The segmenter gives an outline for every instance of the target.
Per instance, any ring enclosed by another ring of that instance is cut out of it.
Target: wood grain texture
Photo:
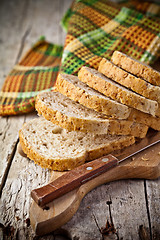
[[[83,197],[90,191],[99,185],[117,180],[131,178],[146,178],[152,179],[156,178],[160,176],[160,159],[159,150],[160,144],[158,144],[142,152],[135,156],[134,160],[131,160],[127,163],[125,162],[114,168],[106,172],[84,184],[75,190],[59,198],[48,204],[46,209],[45,214],[43,214],[44,210],[35,203],[33,203],[30,212],[31,223],[37,234],[40,235],[47,233],[56,229],[61,226],[72,217],[77,210]],[[128,196],[127,190],[123,189],[123,192],[117,183],[117,189],[113,191],[112,195],[115,194],[115,196],[120,196],[120,201],[116,204],[122,207],[125,202],[133,204],[133,208],[130,209],[131,213],[135,216],[134,221],[131,218],[129,222],[131,224],[126,229],[126,236],[128,229],[131,236],[136,237],[135,233],[132,233],[135,219],[136,217],[136,224],[138,223],[136,232],[138,238],[138,226],[143,225],[147,226],[147,212],[140,210],[143,206],[145,202],[145,195],[140,193],[139,192],[139,187],[135,186],[133,190],[129,183],[128,188],[130,192]],[[122,237],[121,229],[122,215],[124,215],[124,226],[127,226],[128,220],[126,224],[125,222],[127,219],[125,206],[122,208],[123,214],[120,214],[120,211],[116,209],[113,212],[113,216],[115,213],[115,223],[118,219],[118,223],[115,225],[117,230],[119,228],[119,233]],[[103,207],[101,205],[100,217],[104,220],[104,216],[102,217],[102,211]],[[95,203],[96,195],[92,199],[93,206]],[[148,160],[148,164],[143,163]],[[114,196],[113,201],[117,198]],[[89,226],[86,221],[85,224]],[[152,151],[152,157],[150,154]],[[53,173],[53,179],[55,176]],[[76,222],[79,222],[78,218]],[[125,199],[126,195],[128,198]],[[104,199],[104,196],[101,198]],[[85,209],[82,210],[85,212]]]
[[[5,0],[1,2],[0,15],[0,23],[1,21],[0,30],[1,34],[0,41],[1,42],[0,47],[1,56],[0,61],[0,87],[1,87],[8,73],[12,68],[16,62],[18,57],[21,46],[23,33],[22,28],[22,17],[24,13],[25,9],[25,1],[21,1],[17,0],[16,6],[13,1],[8,1],[7,5]],[[1,134],[0,135],[1,145],[0,152],[1,156],[0,171],[0,182],[1,188],[5,180],[4,175],[8,172],[7,168],[12,160],[10,156],[11,156],[16,143],[18,138],[18,131],[23,123],[24,121],[24,116],[17,116],[17,120],[13,117],[0,118],[0,130]]]
[[[153,238],[154,239],[160,239],[160,227],[159,229],[160,223],[160,217],[155,217],[160,215],[160,180],[158,179],[154,181],[146,181],[146,195],[148,208],[149,214],[150,225]]]
[[[71,191],[79,187],[85,183],[107,171],[112,168],[118,165],[118,159],[113,156],[113,155],[109,154],[104,157],[102,157],[84,164],[76,168],[71,171],[66,172],[62,177],[60,177],[56,180],[51,182],[45,186],[44,187],[32,190],[31,195],[33,199],[40,207],[44,207],[45,205],[49,203],[53,200],[58,198]]]
[[[153,180],[122,180],[103,185],[88,193],[82,201],[78,211],[69,222],[60,229],[46,236],[37,238],[43,240],[57,240],[72,239],[76,240],[97,239],[118,239],[116,234],[102,237],[99,228],[105,226],[107,218],[110,222],[110,216],[109,207],[110,205],[112,218],[115,227],[118,233],[119,239],[123,237],[123,240],[134,239],[139,239],[139,225],[143,225],[148,233],[150,228],[153,239],[157,240],[159,236],[159,222],[158,218],[159,212],[159,189],[160,179],[152,181]],[[11,1],[2,0],[0,10],[0,53],[0,86],[1,86],[7,74],[13,66],[20,58],[41,35],[45,35],[47,40],[56,43],[63,44],[65,35],[59,24],[60,19],[73,0],[23,0],[9,0]],[[0,202],[0,239],[8,239],[12,237],[14,239],[33,239],[35,235],[30,226],[29,214],[30,200],[31,202],[30,193],[31,189],[42,185],[48,182],[50,174],[49,171],[41,169],[40,167],[36,166],[30,161],[20,156],[17,152],[13,157],[9,173],[2,194]],[[18,137],[18,130],[24,122],[31,117],[27,115],[25,119],[25,116],[0,118],[0,150],[1,162],[0,168],[1,180],[3,179],[5,171],[7,167],[8,157],[13,151],[12,150]],[[160,70],[159,63],[154,66]],[[112,204],[106,204],[111,198]]]
[[[0,26],[1,36],[2,40],[0,46],[1,53],[0,64],[0,72],[1,76],[0,81],[0,87],[2,84],[6,76],[11,69],[14,65],[31,46],[34,43],[38,40],[41,35],[45,35],[47,40],[59,44],[63,44],[65,36],[60,25],[60,20],[64,13],[71,3],[71,0],[65,1],[64,0],[60,2],[55,0],[53,1],[42,1],[44,0],[36,1],[21,1],[17,0],[15,1],[3,1],[0,10],[0,19],[3,24]],[[18,137],[18,132],[24,122],[26,121],[24,115],[23,116],[4,118],[0,118],[0,133],[1,146],[0,153],[2,154],[2,158],[0,172],[0,182],[2,185],[2,179],[4,175],[6,169],[8,165],[8,157],[11,153],[17,141]]]
[[[6,225],[10,224],[15,230],[14,235],[19,234],[19,239],[26,239],[22,236],[32,236],[34,232],[27,228],[26,222],[29,217],[29,211],[31,199],[30,197],[30,193],[33,186],[35,187],[39,184],[46,184],[50,176],[49,171],[43,169],[36,165],[31,161],[29,159],[23,158],[18,154],[16,154],[13,160],[12,165],[2,194],[1,201],[0,210],[2,225]]]
[[[7,170],[8,162],[8,156],[13,153],[13,149],[18,139],[18,132],[24,122],[36,116],[33,114],[25,116],[11,117],[0,118],[0,136],[1,144],[0,153],[1,157],[0,175],[1,183],[4,182],[5,186],[4,186],[0,202],[0,210],[1,218],[0,233],[1,239],[6,239],[10,236],[15,239],[33,239],[34,235],[29,222],[30,222],[28,217],[30,204],[30,192],[34,182],[36,187],[43,182],[46,184],[50,175],[49,171],[40,168],[36,166],[31,162],[21,157],[16,153],[11,160],[11,166],[6,182],[4,176],[6,171],[8,173],[9,167]],[[0,86],[2,86],[5,78],[16,62],[20,60],[24,53],[30,48],[32,44],[36,42],[41,35],[45,35],[47,40],[59,44],[63,44],[65,35],[62,30],[59,23],[62,16],[69,6],[72,0],[52,1],[31,1],[22,1],[16,0],[14,1],[1,1],[0,16],[1,25],[0,28],[1,33],[0,42],[1,57],[0,58]],[[54,233],[44,239],[59,239],[59,233]],[[32,173],[30,174],[30,169]]]
[[[0,61],[0,88],[2,85],[4,80],[8,73],[14,65],[17,60],[18,54],[20,49],[22,37],[25,31],[22,27],[22,23],[25,16],[24,15],[26,7],[26,3],[27,1],[16,0],[16,2],[14,1],[7,1],[3,0],[1,1],[0,14],[0,33],[1,31],[0,38],[0,50],[1,54]]]

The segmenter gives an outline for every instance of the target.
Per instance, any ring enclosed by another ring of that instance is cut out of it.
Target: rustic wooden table
[[[36,113],[26,115],[6,117],[0,118],[0,181],[1,185],[0,216],[0,239],[53,239],[57,240],[68,239],[80,240],[111,239],[121,239],[128,240],[132,239],[136,240],[141,239],[160,239],[160,179],[154,180],[123,180],[110,183],[99,187],[90,192],[83,200],[78,211],[70,221],[66,225],[62,227],[62,231],[57,231],[44,237],[36,237],[30,225],[29,216],[29,210],[31,201],[30,194],[31,190],[48,182],[50,177],[50,171],[42,169],[31,161],[19,155],[17,151],[18,135],[18,131],[21,127],[23,123],[36,116]],[[0,10],[0,84],[1,86],[7,74],[14,65],[21,57],[25,52],[41,35],[45,35],[47,40],[59,44],[64,44],[65,35],[59,23],[61,18],[73,0],[13,0],[8,1],[2,0]],[[112,220],[117,233],[106,236],[102,235],[100,228],[105,226],[107,219],[110,223]]]

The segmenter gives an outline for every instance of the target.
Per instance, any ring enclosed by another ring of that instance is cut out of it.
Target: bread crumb
[[[142,157],[141,159],[144,161],[148,161],[149,159],[150,158],[146,158]]]

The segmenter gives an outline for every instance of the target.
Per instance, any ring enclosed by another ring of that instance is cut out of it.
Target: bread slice
[[[60,73],[56,81],[56,87],[59,92],[73,100],[89,108],[91,108],[98,112],[111,116],[116,119],[127,119],[129,116],[131,111],[130,108],[109,98],[93,89],[88,86],[84,83],[79,80],[77,76],[70,75],[68,74],[64,74]]]
[[[123,53],[118,51],[115,51],[112,56],[111,60],[114,64],[127,71],[143,79],[144,79],[154,85],[160,86],[160,72],[159,72],[155,70],[151,67],[130,57]]]
[[[158,117],[154,117],[146,113],[144,113],[135,109],[132,108],[131,111],[130,116],[129,114],[128,120],[138,122],[144,124],[145,124],[149,127],[154,128],[152,129],[156,130],[160,131],[160,118]]]
[[[45,92],[38,95],[36,99],[36,108],[39,114],[44,116],[48,120],[52,121],[55,124],[59,125],[60,127],[68,129],[70,131],[76,131],[91,132],[97,134],[125,135],[131,135],[142,138],[146,135],[148,128],[146,125],[125,120],[114,120],[106,119],[106,115],[99,113],[80,104],[70,99],[58,92]]]
[[[52,170],[56,170],[60,171],[69,170],[74,168],[88,161],[101,157],[115,150],[122,149],[136,142],[133,136],[112,136],[104,134],[105,135],[94,135],[90,133],[85,133],[78,131],[72,131],[70,132],[65,129],[63,129],[49,121],[48,121],[43,118],[39,117],[28,122],[24,124],[21,130],[19,131],[20,143],[23,150],[32,161],[33,159],[35,163],[41,165],[41,167],[48,168]]]
[[[155,101],[146,98],[134,92],[106,77],[102,74],[96,70],[88,67],[82,67],[79,72],[78,76],[81,81],[85,83],[89,86],[109,97],[119,102],[136,109],[154,116],[159,113],[158,112],[158,103]]]
[[[98,71],[102,73],[107,77],[126,87],[143,96],[147,98],[158,102],[159,104],[160,102],[160,88],[159,86],[155,86],[149,83],[142,79],[135,76],[115,65],[107,59],[103,58],[100,63],[99,66]]]
[[[58,78],[56,82],[56,91],[58,91],[64,95],[77,102],[89,108],[93,108],[96,111],[100,112],[104,114],[109,114],[111,115],[107,118],[114,119],[126,119],[132,121],[138,122],[146,125],[156,130],[160,130],[160,118],[151,116],[151,115],[132,108],[126,106],[115,101],[111,102],[113,101],[111,99],[89,87],[84,83],[79,80],[76,76],[65,74],[59,74]]]
[[[64,95],[77,102],[89,108],[93,108],[96,111],[108,115],[108,118],[113,119],[126,119],[132,121],[138,122],[146,125],[156,130],[160,130],[160,118],[151,116],[150,114],[144,113],[138,110],[131,108],[112,100],[99,92],[94,90],[84,83],[82,82],[75,76],[61,73],[58,77],[56,83],[56,91],[58,91]]]

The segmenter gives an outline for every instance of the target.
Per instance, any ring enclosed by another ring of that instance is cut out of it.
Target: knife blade
[[[48,203],[61,196],[79,187],[83,184],[98,176],[112,168],[120,164],[136,154],[160,142],[160,132],[154,131],[155,130],[150,130],[144,139],[138,140],[132,145],[126,148],[121,151],[114,152],[114,155],[109,154],[100,158],[84,164],[66,173],[54,181],[40,188],[31,191],[31,196],[36,203],[41,207],[44,207]]]

